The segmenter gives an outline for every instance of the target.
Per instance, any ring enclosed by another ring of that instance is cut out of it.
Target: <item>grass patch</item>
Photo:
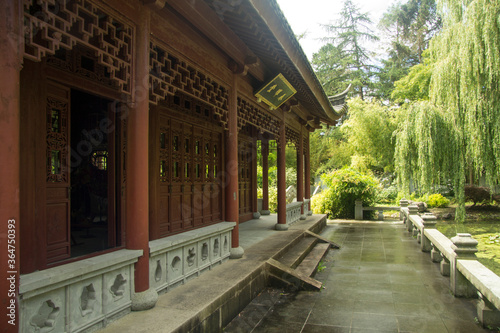
[[[458,224],[450,222],[438,222],[437,229],[450,239],[458,233],[469,233],[479,242],[478,247],[478,251],[476,255],[479,261],[500,277],[500,224],[497,220],[496,223],[489,223],[481,222]]]

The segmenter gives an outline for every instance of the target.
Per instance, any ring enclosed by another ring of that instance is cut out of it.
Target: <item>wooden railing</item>
[[[484,327],[500,327],[500,277],[476,260],[477,246],[478,242],[467,233],[459,233],[450,240],[435,228],[437,218],[431,214],[418,215],[418,206],[410,205],[408,201],[403,199],[400,203],[400,214],[408,230],[417,239],[423,252],[430,252],[431,260],[435,262],[440,262],[441,275],[450,276],[450,290],[457,297],[479,297],[477,304],[478,319]]]

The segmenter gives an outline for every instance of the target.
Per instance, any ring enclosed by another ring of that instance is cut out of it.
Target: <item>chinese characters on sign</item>
[[[291,85],[284,77],[282,74],[279,74],[256,93],[255,96],[269,105],[271,109],[275,109],[280,106],[296,93],[296,91]]]

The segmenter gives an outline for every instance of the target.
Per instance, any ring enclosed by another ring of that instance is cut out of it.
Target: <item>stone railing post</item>
[[[439,263],[443,258],[440,251],[439,250],[436,246],[432,246],[431,253],[430,252],[432,262]]]
[[[471,260],[475,260],[476,256],[478,241],[472,238],[469,233],[458,233],[455,237],[451,238],[453,245],[451,246],[455,253],[455,258],[449,263],[451,264],[450,271],[450,287],[453,294],[459,297],[472,297],[476,296],[476,288],[458,271],[457,264],[457,260],[462,259]]]
[[[410,218],[411,215],[418,215],[418,206],[412,204],[408,206],[408,213],[407,224],[407,228],[408,232],[413,232],[413,227],[414,229],[413,223]]]
[[[356,200],[355,203],[355,220],[363,220],[363,204],[361,200]]]
[[[400,200],[400,216],[400,220],[404,220],[404,214],[402,210],[401,209],[401,208],[405,208],[408,207],[409,203],[409,201],[408,200],[403,198],[403,199]]]
[[[306,219],[308,215],[309,216],[312,215],[312,211],[308,209],[310,209],[310,207],[311,199],[304,198],[304,205],[303,218],[301,216],[301,220],[302,219]]]
[[[482,323],[483,327],[487,327],[489,326],[494,327],[498,327],[500,322],[500,311],[490,302],[488,300],[485,296],[478,292],[479,299],[478,302],[477,307],[478,319],[480,323]]]
[[[429,252],[432,250],[432,246],[430,241],[429,240],[425,235],[425,229],[435,229],[435,226],[437,222],[437,220],[436,216],[431,213],[424,213],[422,216],[423,223],[424,227],[424,229],[421,235],[421,250],[424,252]]]
[[[303,199],[302,207],[301,211],[300,220],[305,220],[307,218],[308,208],[308,204],[309,200],[307,199]]]

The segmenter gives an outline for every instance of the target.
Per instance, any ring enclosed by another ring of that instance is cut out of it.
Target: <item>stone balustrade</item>
[[[401,214],[409,232],[416,237],[421,246],[421,251],[430,252],[432,262],[440,262],[441,275],[450,276],[450,290],[457,297],[474,297],[478,295],[479,299],[477,304],[478,318],[484,327],[491,326],[500,327],[500,277],[476,260],[477,242],[467,233],[459,233],[450,240],[435,228],[436,218],[431,214],[418,215],[418,207],[408,204],[407,200],[402,199],[400,208]]]
[[[301,216],[301,208],[303,204],[304,203],[299,201],[297,202],[293,202],[289,204],[286,205],[286,221],[287,225],[291,225],[296,222],[300,220]]]
[[[104,326],[109,322],[131,311],[131,298],[134,293],[134,264],[143,254],[143,250],[133,250],[122,249],[113,252],[36,272],[21,275],[19,289],[21,313],[20,324],[21,322],[20,332],[79,332],[83,330],[93,331]]]
[[[163,293],[176,287],[183,284],[229,259],[231,246],[231,233],[236,223],[232,222],[222,222],[216,224],[192,230],[176,235],[170,236],[156,240],[150,241],[149,245],[150,249],[150,285],[156,289],[158,293]]]
[[[378,211],[378,220],[383,220],[384,218],[383,211],[392,210],[394,210],[399,211],[400,207],[396,206],[390,207],[381,206],[375,207],[364,207],[362,201],[358,200],[356,200],[355,205],[355,220],[363,220],[363,212],[366,211]]]
[[[310,211],[310,205],[311,199],[304,198],[304,207],[303,212],[304,210],[304,215],[309,216],[311,216],[313,213],[311,209]],[[304,218],[305,220],[305,217]]]
[[[290,203],[294,201],[297,197],[297,191],[295,187],[296,186],[290,185],[286,190],[286,199],[287,203]]]

